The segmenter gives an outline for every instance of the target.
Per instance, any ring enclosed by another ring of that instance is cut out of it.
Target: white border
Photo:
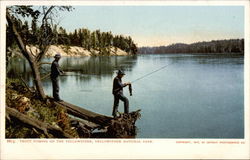
[[[250,77],[249,72],[250,63],[249,58],[249,34],[250,36],[249,27],[249,1],[238,1],[233,1],[24,1],[1,1],[1,15],[0,19],[1,23],[1,36],[0,61],[1,75],[0,79],[1,91],[0,97],[1,125],[1,142],[0,159],[72,159],[95,158],[110,159],[117,158],[121,159],[134,158],[143,158],[147,159],[166,158],[177,159],[184,158],[201,159],[205,158],[228,159],[246,159],[250,158],[249,152],[250,148],[249,143],[249,91],[250,91],[249,82]],[[90,139],[91,143],[67,143],[65,139],[64,139],[62,144],[49,141],[56,141],[56,139],[47,139],[47,143],[37,143],[33,141],[36,139],[28,139],[34,142],[31,143],[21,143],[22,139],[15,140],[14,143],[10,143],[4,138],[5,114],[4,106],[5,88],[5,26],[6,22],[5,17],[5,7],[8,5],[28,5],[26,4],[45,5],[86,5],[103,5],[107,6],[114,5],[149,6],[164,5],[188,6],[209,5],[213,6],[224,5],[241,5],[245,6],[245,44],[244,77],[244,98],[245,132],[245,139],[135,139],[141,142],[145,140],[152,140],[152,143],[121,143],[96,143],[96,139]],[[233,142],[236,141],[246,144],[208,144],[208,142]],[[180,144],[176,141],[196,142],[204,142],[207,144]]]
[[[5,118],[5,81],[5,75],[6,71],[5,62],[5,39],[6,37],[4,21],[5,19],[5,12],[1,12],[4,11],[5,11],[4,6],[3,6],[0,1],[0,9],[1,13],[0,20],[0,57],[0,71],[1,69],[0,76],[0,139],[1,137],[0,146],[0,160],[2,157],[1,153],[5,152],[4,151],[4,143],[2,143],[5,133],[5,122],[4,124]]]

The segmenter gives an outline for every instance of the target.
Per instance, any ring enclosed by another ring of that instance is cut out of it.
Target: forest
[[[138,53],[139,54],[156,54],[175,53],[236,53],[243,54],[244,52],[244,39],[230,39],[228,40],[215,40],[207,42],[199,42],[190,44],[178,43],[172,44],[167,46],[151,47],[143,47],[139,48]]]
[[[64,28],[56,24],[50,25],[43,25],[39,26],[38,19],[34,18],[29,24],[28,20],[23,21],[13,16],[12,15],[13,22],[15,26],[21,37],[23,37],[23,42],[28,45],[41,45],[39,44],[41,37],[42,39],[47,38],[40,36],[42,35],[41,31],[46,31],[46,35],[49,35],[48,39],[50,40],[49,45],[64,45],[67,49],[71,46],[75,46],[82,47],[88,50],[94,49],[100,51],[100,54],[105,55],[109,55],[109,51],[108,48],[113,47],[118,48],[130,54],[137,54],[137,47],[136,45],[130,36],[118,35],[114,35],[111,31],[107,32],[101,32],[99,29],[94,31],[90,31],[89,29],[83,28],[76,29],[72,32],[69,32]],[[11,31],[10,27],[7,24],[6,38],[7,36],[6,42],[7,48],[15,48],[16,44],[15,40],[14,35]]]

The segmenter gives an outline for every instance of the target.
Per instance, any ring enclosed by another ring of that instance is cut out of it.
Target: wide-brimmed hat
[[[125,74],[122,70],[118,70],[117,74],[120,75],[125,75]]]
[[[61,54],[59,53],[58,53],[53,57],[56,58],[61,58]]]

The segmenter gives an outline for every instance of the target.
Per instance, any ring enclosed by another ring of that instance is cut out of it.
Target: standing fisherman
[[[118,106],[119,104],[119,100],[122,100],[124,103],[124,113],[129,113],[129,103],[128,98],[126,98],[123,94],[123,87],[127,87],[126,86],[131,84],[130,82],[124,83],[122,83],[122,77],[126,74],[123,71],[119,70],[118,69],[117,76],[114,78],[113,83],[113,88],[112,92],[114,96],[114,102],[112,115],[115,117],[117,117]]]
[[[53,96],[56,101],[62,101],[59,96],[59,85],[58,76],[64,73],[59,67],[59,64],[58,63],[61,57],[62,56],[58,53],[54,56],[55,60],[52,62],[51,69],[51,75],[50,75],[52,83],[53,91]]]

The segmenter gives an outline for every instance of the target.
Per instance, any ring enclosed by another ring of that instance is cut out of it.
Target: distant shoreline
[[[165,46],[151,47],[140,47],[138,51],[138,54],[152,54],[150,53],[156,54],[160,54],[175,53],[179,54],[180,53],[187,53],[185,54],[192,53],[190,54],[197,53],[206,53],[204,54],[211,53],[216,54],[229,53],[236,54],[234,53],[240,54],[244,54],[244,39],[230,39],[226,40],[216,40],[205,42],[200,42],[189,44],[181,43],[177,43]]]

